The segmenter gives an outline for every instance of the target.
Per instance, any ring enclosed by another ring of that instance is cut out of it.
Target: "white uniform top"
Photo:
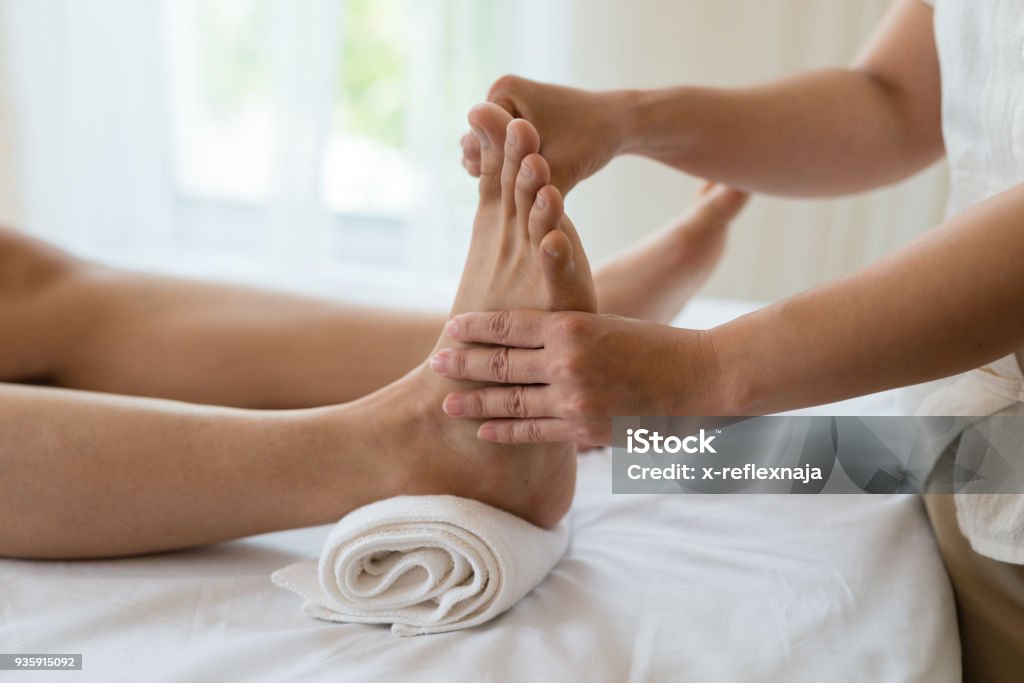
[[[1024,3],[1019,0],[922,0],[934,7],[934,28],[941,69],[943,135],[950,169],[951,189],[946,216],[953,216],[976,204],[1024,182]],[[920,411],[925,414],[965,415],[1024,414],[1024,376],[1015,357],[1011,355],[970,373],[942,389],[927,400]],[[1024,495],[957,495],[958,523],[976,551],[1002,561],[1024,564]],[[1024,457],[1024,445],[1015,444],[1018,455]]]
[[[941,67],[943,136],[951,173],[951,191],[946,216],[956,214],[1013,186],[1024,182],[1024,5],[1018,0],[923,0],[935,7],[934,28]]]

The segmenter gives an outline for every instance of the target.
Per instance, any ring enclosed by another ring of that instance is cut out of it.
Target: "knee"
[[[41,291],[53,284],[77,272],[81,266],[81,262],[57,248],[11,228],[0,226],[0,295],[26,295]]]

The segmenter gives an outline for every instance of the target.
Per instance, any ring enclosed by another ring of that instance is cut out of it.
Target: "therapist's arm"
[[[573,440],[608,444],[612,415],[757,415],[815,405],[947,376],[979,366],[1024,346],[1024,184],[990,199],[942,225],[896,253],[855,274],[775,304],[708,331],[681,330],[626,319],[578,313],[512,312],[463,314],[451,321],[449,334],[463,342],[503,343],[505,347],[453,350],[432,364],[448,376],[504,383],[531,382],[530,386],[488,387],[447,397],[445,411],[463,417],[489,419],[480,427],[480,438],[499,441]]]
[[[717,180],[738,189],[791,196],[825,196],[863,191],[898,181],[928,166],[943,154],[940,71],[932,24],[933,11],[920,0],[898,0],[853,67],[814,72],[761,86],[737,89],[679,88],[638,94],[635,121],[625,151],[649,157],[689,173]]]
[[[494,84],[488,98],[533,123],[541,134],[543,156],[551,164],[553,183],[565,192],[619,154],[643,155],[686,172],[751,192],[798,196],[824,196],[858,192],[900,180],[929,165],[943,154],[940,103],[940,73],[932,26],[933,10],[920,0],[898,0],[853,67],[822,70],[755,87],[729,89],[685,87],[640,91],[592,92],[506,77]],[[479,172],[477,137],[463,137],[464,164],[473,175]]]

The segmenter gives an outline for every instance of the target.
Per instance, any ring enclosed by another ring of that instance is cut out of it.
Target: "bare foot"
[[[540,140],[535,128],[524,120],[516,120],[495,104],[482,104],[470,111],[469,121],[481,145],[480,199],[468,256],[452,313],[530,306],[555,310],[595,310],[596,297],[588,263],[575,229],[564,213],[561,193],[550,184],[550,170],[544,158],[539,155]]]
[[[541,143],[535,128],[524,120],[515,120],[497,105],[487,104],[473,108],[468,119],[481,144],[480,200],[467,261],[452,313],[520,308],[596,311],[596,296],[588,264],[575,229],[563,213],[562,195],[551,185],[548,164],[537,153]],[[540,526],[551,527],[569,510],[575,483],[575,447],[571,444],[512,446],[482,442],[475,433],[480,423],[448,418],[441,410],[442,399],[460,384],[440,377],[425,364],[397,382],[342,409],[360,411],[372,434],[380,435],[371,445],[374,467],[389,474],[389,495],[446,493],[477,499],[518,515]],[[457,345],[443,334],[434,350],[441,352],[433,362],[445,362],[444,349]]]
[[[748,195],[719,184],[708,183],[701,190],[695,203],[684,213],[637,245],[614,257],[596,270],[595,277],[600,312],[666,323],[672,320],[697,290],[704,284],[719,261],[724,250],[729,225],[746,203]]]

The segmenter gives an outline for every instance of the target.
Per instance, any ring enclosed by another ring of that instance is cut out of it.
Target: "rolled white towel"
[[[448,496],[402,496],[372,503],[348,514],[331,530],[318,561],[297,562],[274,573],[271,580],[307,599],[303,609],[310,616],[332,621],[392,625],[392,633],[403,636],[431,634],[463,629],[487,622],[508,610],[543,580],[565,552],[570,538],[565,520],[549,532],[514,515],[474,500]]]

